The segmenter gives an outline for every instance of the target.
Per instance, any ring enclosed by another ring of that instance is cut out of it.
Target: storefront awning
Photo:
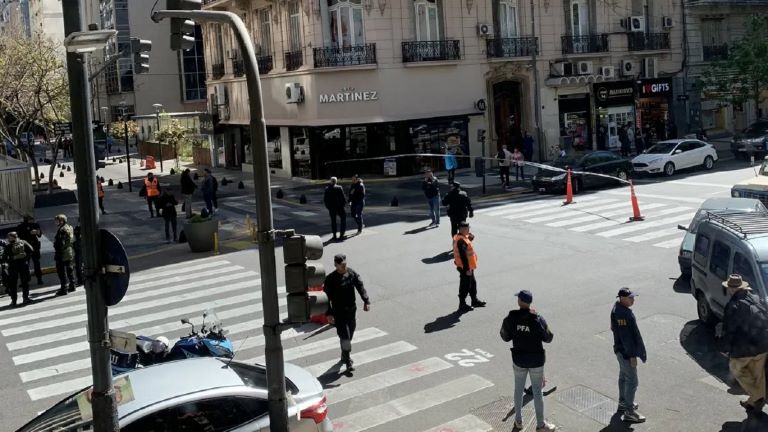
[[[593,83],[603,82],[606,79],[601,75],[597,75],[591,74],[589,75],[582,75],[558,77],[550,77],[545,81],[545,85],[549,87],[580,86]]]
[[[274,119],[267,116],[266,123],[269,126],[294,126],[315,127],[345,125],[357,125],[396,122],[444,117],[471,116],[477,116],[485,114],[475,109],[458,110],[432,111],[428,113],[405,113],[401,114],[395,113],[389,115],[358,117],[345,117],[330,119]],[[222,121],[221,124],[228,125],[246,125],[246,123],[238,121]]]

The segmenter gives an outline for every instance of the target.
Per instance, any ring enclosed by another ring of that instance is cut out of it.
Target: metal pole
[[[159,159],[161,171],[162,173],[163,171],[163,162],[162,147],[160,143],[160,139],[158,137]],[[156,132],[159,136],[160,126],[160,116],[159,118],[160,113],[156,111],[157,127]]]
[[[130,157],[129,140],[129,134],[127,122],[124,117],[124,131],[125,143],[127,163],[128,181],[128,188],[129,192],[132,192],[132,188],[131,163]]]
[[[151,17],[156,22],[164,18],[185,18],[197,21],[218,21],[230,24],[242,52],[245,66],[249,101],[251,137],[253,141],[251,147],[253,162],[253,172],[257,213],[257,238],[259,246],[262,297],[264,321],[265,353],[268,388],[268,395],[270,430],[277,432],[288,432],[287,405],[285,386],[283,348],[280,336],[281,330],[276,277],[275,250],[275,236],[272,211],[270,182],[266,141],[266,127],[264,118],[258,67],[254,49],[246,27],[240,17],[230,12],[208,11],[165,11],[156,11]]]
[[[80,224],[82,235],[82,249],[84,261],[85,285],[87,313],[87,332],[90,349],[93,390],[91,399],[93,416],[93,427],[95,432],[115,432],[119,431],[110,363],[109,341],[107,311],[104,295],[105,287],[100,276],[101,263],[97,205],[96,177],[93,137],[91,126],[92,115],[89,107],[90,93],[85,55],[67,52],[67,67],[73,128],[75,174],[77,179]],[[82,30],[81,0],[62,0],[65,35]]]
[[[538,42],[536,35],[536,28],[535,15],[534,0],[530,0],[531,18],[531,34],[533,39],[534,47],[531,57],[531,67],[534,83],[534,111],[536,134],[539,152],[539,162],[544,160],[542,149],[543,139],[542,140],[541,119],[541,107],[540,94],[539,77],[537,64]]]

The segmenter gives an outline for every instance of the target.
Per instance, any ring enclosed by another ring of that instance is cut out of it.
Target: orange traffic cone
[[[566,192],[566,199],[563,203],[563,205],[567,205],[573,203],[573,191],[571,175],[571,169],[568,169],[567,173]]]
[[[628,219],[631,221],[643,221],[644,217],[640,213],[639,207],[636,195],[634,189],[633,183],[630,179],[630,185],[631,203],[633,212],[633,216]]]

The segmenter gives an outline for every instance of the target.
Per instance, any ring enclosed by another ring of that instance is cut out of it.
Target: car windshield
[[[52,407],[18,430],[17,432],[54,432],[66,431],[70,432],[87,431],[91,430],[92,423],[90,419],[84,420],[81,415],[77,400],[78,396],[86,392],[86,388],[62,401]]]
[[[666,154],[671,153],[674,148],[676,147],[677,143],[675,142],[660,142],[647,149],[645,153],[654,154]]]
[[[759,268],[760,266],[761,275],[764,287],[768,287],[768,263],[760,263]],[[765,299],[768,300],[768,298]]]
[[[768,133],[768,122],[761,122],[759,123],[755,123],[744,129],[743,134],[750,136],[756,136],[766,134]]]

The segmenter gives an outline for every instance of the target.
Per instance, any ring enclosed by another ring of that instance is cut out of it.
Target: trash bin
[[[145,169],[149,170],[154,169],[155,169],[155,158],[152,156],[146,156],[145,159]]]

